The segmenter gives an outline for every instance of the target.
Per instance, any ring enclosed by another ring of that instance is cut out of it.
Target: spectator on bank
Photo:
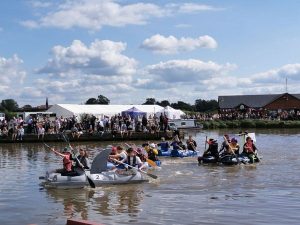
[[[21,124],[18,128],[17,140],[18,140],[22,141],[23,139],[24,133],[24,129],[22,125]]]
[[[44,127],[40,124],[36,125],[38,126],[38,133],[37,131],[38,139],[42,138],[41,139],[43,140],[44,139],[45,131]]]

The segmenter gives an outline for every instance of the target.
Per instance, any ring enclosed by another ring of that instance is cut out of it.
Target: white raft
[[[59,188],[63,189],[76,188],[82,188],[89,185],[87,178],[87,176],[93,181],[96,187],[105,185],[126,184],[147,182],[149,180],[144,177],[144,174],[135,169],[130,170],[126,171],[120,170],[107,170],[107,160],[111,150],[105,149],[96,156],[92,163],[91,170],[86,170],[86,172],[81,175],[75,176],[65,176],[55,172],[53,173],[49,173],[47,172],[45,177],[43,177],[44,181],[40,184],[46,188]]]

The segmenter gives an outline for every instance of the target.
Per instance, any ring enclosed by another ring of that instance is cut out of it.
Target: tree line
[[[164,107],[169,106],[176,109],[193,112],[206,112],[213,111],[218,109],[218,102],[215,100],[209,100],[197,99],[194,104],[190,104],[182,101],[179,101],[175,103],[171,103],[167,100],[158,101],[157,102],[155,98],[146,98],[145,102],[141,104],[146,105],[152,105],[156,104],[161,106]],[[31,105],[25,105],[21,108],[19,108],[19,106],[17,102],[13,99],[5,99],[1,101],[0,106],[0,112],[3,112],[8,115],[21,110],[24,111],[29,111],[34,109]],[[102,95],[100,95],[96,98],[90,98],[84,103],[87,104],[99,104],[108,105],[110,104],[110,100],[106,97]]]
[[[146,98],[146,101],[141,104],[146,105],[152,105],[156,104],[161,106],[164,107],[169,106],[175,109],[178,109],[186,111],[195,112],[208,112],[213,111],[218,109],[218,102],[215,100],[211,100],[197,99],[193,105],[182,101],[178,101],[177,103],[171,103],[167,100],[158,101],[157,102],[155,98]],[[110,104],[110,100],[106,97],[102,95],[100,95],[96,98],[90,98],[84,103],[87,104],[99,104],[108,105]]]

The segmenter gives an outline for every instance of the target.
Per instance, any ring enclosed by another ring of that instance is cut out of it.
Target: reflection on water
[[[257,145],[263,158],[262,163],[255,165],[243,165],[231,167],[198,166],[195,158],[172,159],[163,157],[163,170],[153,172],[160,178],[151,182],[135,185],[123,185],[107,186],[94,189],[89,188],[70,190],[40,190],[38,177],[47,171],[61,166],[61,159],[57,157],[42,144],[0,144],[0,224],[65,224],[67,218],[88,219],[106,224],[236,224],[298,224],[298,197],[300,193],[300,185],[298,172],[300,168],[299,160],[300,132],[296,130],[256,130]],[[229,131],[223,130],[193,133],[198,143],[199,150],[203,151],[206,136],[215,138],[221,142],[223,133],[238,134],[239,130]],[[72,143],[74,147],[86,147],[90,149],[91,157],[95,156],[107,143]],[[66,143],[54,143],[49,144],[61,150]]]

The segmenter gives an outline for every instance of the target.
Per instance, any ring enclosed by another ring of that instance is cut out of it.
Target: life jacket
[[[64,156],[63,161],[63,165],[65,170],[68,172],[72,171],[72,165],[71,154],[68,153],[68,154]]]
[[[249,153],[254,153],[254,147],[253,143],[247,143],[246,141],[245,146],[245,147],[249,147],[247,148],[248,152],[246,153],[251,154]]]
[[[85,156],[78,155],[80,156],[77,157],[79,161],[84,167],[84,169],[89,169],[88,164],[87,166],[87,161],[85,157]],[[81,165],[78,163],[76,163],[76,166],[81,168]]]
[[[168,151],[169,147],[169,143],[167,142],[164,142],[160,143],[160,146],[162,151]]]
[[[131,159],[130,161],[131,158],[128,154],[127,159],[127,164],[133,167],[137,166],[136,165],[136,156],[133,156],[133,160],[131,164]]]
[[[153,161],[157,161],[158,160],[156,156],[157,154],[154,153],[158,153],[157,150],[155,152],[154,149],[150,149],[148,153],[148,159],[152,160]]]

